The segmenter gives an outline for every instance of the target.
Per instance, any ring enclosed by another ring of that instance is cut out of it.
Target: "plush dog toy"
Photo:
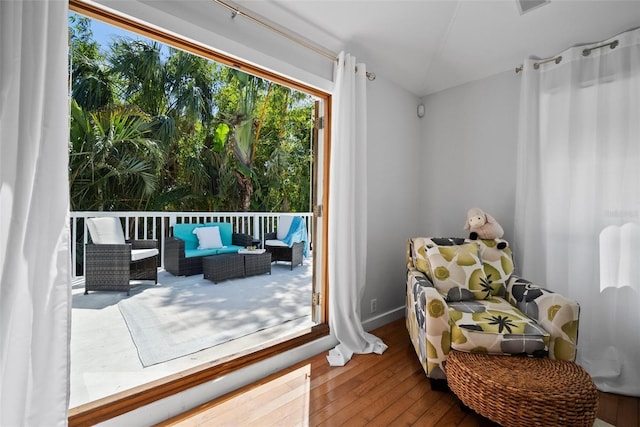
[[[484,240],[489,239],[500,239],[504,233],[503,229],[497,221],[490,215],[479,208],[473,208],[468,211],[464,228],[470,231],[469,237],[471,240],[475,240],[479,238]],[[497,244],[498,249],[504,249],[507,245],[505,241],[502,241]]]

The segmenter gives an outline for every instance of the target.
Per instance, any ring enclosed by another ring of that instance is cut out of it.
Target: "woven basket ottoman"
[[[551,359],[466,353],[452,350],[447,357],[446,368],[447,381],[452,392],[468,407],[485,417],[506,427],[519,426],[525,427],[536,426],[577,426],[592,427],[596,417],[598,398],[597,390],[591,378],[583,368],[572,362]]]

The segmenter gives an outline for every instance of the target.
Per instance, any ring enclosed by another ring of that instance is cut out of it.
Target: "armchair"
[[[86,219],[91,240],[85,247],[86,264],[85,271],[85,295],[90,291],[126,291],[128,296],[130,292],[130,280],[152,280],[157,284],[157,260],[158,252],[156,240],[125,240],[120,220],[115,217],[100,217]]]
[[[306,222],[301,216],[282,215],[278,217],[276,232],[265,233],[265,250],[271,253],[272,261],[286,261],[290,262],[291,270],[295,266],[303,264],[303,260],[307,255],[308,251]]]
[[[579,306],[575,301],[536,285],[513,274],[514,266],[510,248],[498,249],[496,240],[483,240],[471,241],[460,238],[428,238],[414,237],[407,242],[407,275],[406,280],[407,302],[406,325],[416,352],[425,372],[435,387],[441,386],[437,380],[445,380],[446,358],[451,349],[466,352],[511,355],[521,355],[575,361],[578,332]]]

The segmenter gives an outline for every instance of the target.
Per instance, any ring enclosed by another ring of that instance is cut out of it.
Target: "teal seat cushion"
[[[203,250],[193,249],[185,249],[185,258],[197,257],[201,257],[213,255],[217,255],[219,250],[220,249],[207,249]]]
[[[193,249],[185,249],[185,258],[197,257],[201,257],[221,254],[230,253],[237,253],[240,249],[244,249],[244,247],[240,246],[231,245],[226,247],[215,249],[207,249],[203,250]]]
[[[240,246],[230,245],[225,247],[218,249],[217,248],[218,254],[231,253],[237,253],[240,249],[244,249],[244,247]]]

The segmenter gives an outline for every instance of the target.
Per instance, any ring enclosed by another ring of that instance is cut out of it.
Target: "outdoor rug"
[[[288,321],[311,315],[311,269],[307,266],[300,266],[291,272],[288,266],[273,265],[272,276],[268,274],[224,281],[217,284],[203,278],[203,274],[187,277],[175,277],[166,272],[159,272],[158,277],[159,284],[151,287],[140,286],[133,289],[131,298],[120,301],[118,305],[130,332],[143,366],[147,367],[196,352]]]

